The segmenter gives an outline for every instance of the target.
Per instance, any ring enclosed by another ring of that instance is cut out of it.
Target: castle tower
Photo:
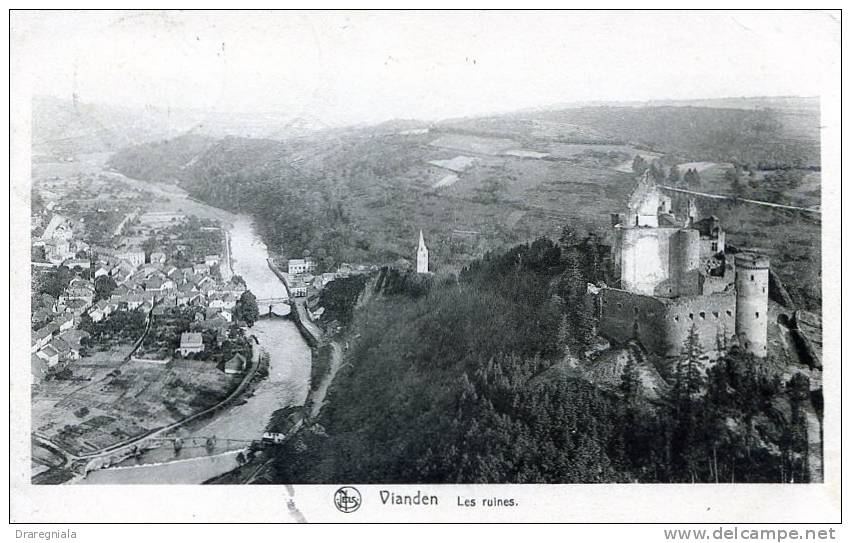
[[[627,202],[626,227],[659,227],[658,216],[660,208],[660,201],[661,193],[647,170],[644,174],[638,181]]]
[[[428,250],[424,242],[422,230],[420,231],[419,242],[417,252],[417,262],[416,269],[417,273],[428,273]]]
[[[688,198],[687,215],[687,223],[690,228],[699,220],[697,207],[694,198]]]
[[[735,258],[736,277],[735,281],[736,291],[736,315],[735,319],[736,331],[741,347],[747,352],[761,358],[766,356],[767,350],[769,265],[768,258],[751,254],[737,254]]]

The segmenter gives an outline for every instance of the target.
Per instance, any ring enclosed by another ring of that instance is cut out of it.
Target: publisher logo
[[[344,513],[353,513],[360,507],[362,499],[360,493],[355,487],[346,486],[338,489],[334,495],[334,504],[338,510]]]

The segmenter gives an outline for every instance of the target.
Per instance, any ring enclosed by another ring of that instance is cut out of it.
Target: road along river
[[[137,483],[160,484],[197,484],[236,468],[236,452],[261,436],[273,412],[284,407],[304,404],[309,390],[311,351],[293,322],[278,318],[259,320],[247,333],[256,337],[262,350],[270,355],[269,376],[257,385],[253,394],[243,402],[221,410],[208,421],[189,430],[181,429],[173,433],[183,439],[185,447],[177,454],[167,441],[161,447],[147,451],[138,458],[125,460],[115,467],[90,472],[85,479],[76,479],[77,484],[114,484]],[[258,299],[287,298],[284,286],[267,265],[268,250],[254,230],[251,218],[244,215],[234,215],[189,199],[176,187],[158,185],[158,190],[167,194],[184,212],[216,216],[227,226],[230,235],[231,263],[234,273],[243,277],[248,287]],[[216,446],[211,453],[204,448],[207,436],[216,436]],[[151,191],[157,185],[138,181],[140,187]]]

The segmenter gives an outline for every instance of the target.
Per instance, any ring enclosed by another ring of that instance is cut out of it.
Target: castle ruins
[[[616,285],[596,289],[599,317],[599,332],[605,337],[618,342],[637,340],[649,351],[662,356],[679,356],[692,325],[698,333],[703,350],[713,358],[736,342],[744,350],[758,357],[766,357],[767,340],[769,261],[764,257],[746,253],[727,254],[725,233],[717,217],[699,218],[693,199],[675,210],[670,197],[662,193],[647,172],[638,181],[628,200],[626,212],[612,215],[612,255]]]

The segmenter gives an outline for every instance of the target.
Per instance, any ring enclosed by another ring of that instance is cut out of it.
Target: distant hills
[[[285,112],[229,113],[166,108],[154,106],[138,108],[86,103],[72,100],[40,96],[34,98],[32,110],[32,138],[34,155],[59,156],[78,153],[109,152],[128,146],[191,134],[216,138],[228,136],[282,140],[325,134],[337,136],[356,133],[373,135],[441,127],[453,130],[466,130],[498,136],[506,133],[514,137],[522,135],[581,143],[637,143],[666,152],[689,153],[696,159],[719,160],[778,160],[777,153],[792,157],[800,165],[817,166],[819,158],[819,103],[817,98],[799,97],[749,97],[691,100],[657,100],[645,102],[583,102],[553,105],[510,113],[437,121],[398,119],[377,124],[346,127],[331,127],[319,120],[301,116],[293,117]]]
[[[575,102],[551,105],[542,109],[566,109],[570,108],[607,106],[612,107],[658,107],[662,106],[679,107],[700,107],[738,109],[764,109],[768,108],[782,110],[808,110],[817,112],[820,106],[819,97],[779,96],[769,96],[765,97],[735,97],[692,99],[662,99],[643,101],[595,101]]]
[[[32,147],[34,156],[62,156],[84,153],[112,151],[130,145],[177,136],[188,128],[171,117],[168,111],[155,108],[129,108],[114,106],[89,104],[50,97],[34,97],[32,104]]]
[[[35,96],[32,103],[32,135],[33,153],[35,157],[55,158],[81,153],[110,152],[127,146],[173,138],[180,135],[191,134],[218,138],[228,136],[282,139],[299,136],[329,128],[320,121],[303,117],[293,117],[283,112],[229,113],[159,107],[126,107],[102,104],[93,104],[53,97]]]

